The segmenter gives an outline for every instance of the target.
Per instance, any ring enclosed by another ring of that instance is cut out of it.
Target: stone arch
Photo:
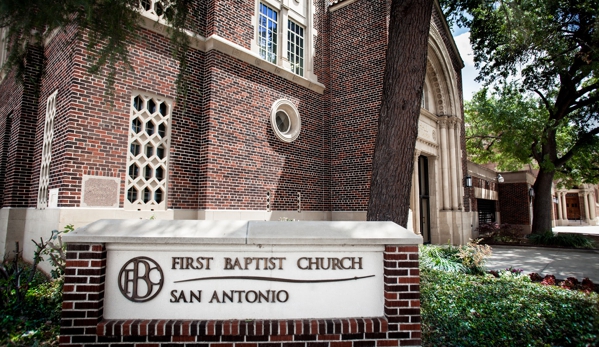
[[[437,28],[432,21],[431,25],[428,43],[427,77],[430,82],[429,86],[433,88],[433,95],[435,100],[436,112],[439,115],[454,115],[461,118],[461,101],[456,75],[452,67],[450,55]]]

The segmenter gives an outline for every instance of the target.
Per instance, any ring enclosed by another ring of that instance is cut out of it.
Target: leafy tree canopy
[[[140,7],[150,0],[87,0],[0,0],[0,28],[7,28],[8,58],[3,70],[7,71],[15,69],[17,80],[22,81],[24,71],[27,51],[30,46],[41,45],[58,30],[64,30],[72,26],[79,28],[77,40],[86,35],[86,45],[91,63],[90,72],[96,73],[104,66],[109,67],[108,82],[110,90],[113,86],[115,74],[119,68],[132,69],[129,59],[129,45],[136,40],[140,15]],[[192,0],[162,0],[163,10],[163,17],[169,27],[171,39],[173,56],[180,60],[181,67],[177,82],[178,91],[181,92],[186,64],[185,54],[189,46],[189,37],[185,31],[189,26],[188,16]]]
[[[543,137],[542,131],[551,120],[548,113],[541,100],[534,95],[529,95],[522,93],[515,83],[507,83],[494,90],[483,88],[473,96],[472,100],[465,105],[466,138],[467,151],[470,159],[478,164],[497,163],[498,170],[507,171],[520,170],[524,165],[529,164],[538,168],[539,164],[532,156],[531,148],[539,146],[538,139]],[[599,183],[599,140],[593,136],[592,141],[586,142],[579,148],[570,160],[557,170],[554,179],[558,180],[562,186],[578,185],[582,183]],[[556,129],[556,144],[558,155],[562,156],[566,153],[578,142],[577,136],[581,133],[574,123],[564,123]],[[544,164],[551,165],[551,161]]]
[[[449,20],[470,28],[475,63],[480,72],[478,79],[488,85],[512,80],[516,87],[511,91],[503,91],[508,99],[521,106],[531,102],[537,104],[535,100],[520,99],[511,93],[535,93],[545,111],[526,111],[522,120],[511,119],[516,124],[526,123],[534,119],[535,127],[528,127],[530,134],[521,131],[511,135],[514,142],[528,147],[517,151],[519,159],[526,150],[539,165],[539,171],[534,186],[536,194],[533,206],[533,233],[540,233],[551,229],[551,192],[552,182],[556,173],[565,170],[575,174],[577,166],[571,164],[574,157],[586,157],[591,144],[597,141],[596,137],[599,132],[599,0],[440,0],[441,4]],[[498,105],[503,112],[511,112],[506,105]],[[529,117],[528,112],[540,112],[536,117]]]

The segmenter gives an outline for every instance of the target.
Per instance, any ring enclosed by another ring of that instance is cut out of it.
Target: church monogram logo
[[[145,302],[151,300],[159,294],[162,288],[164,281],[163,271],[157,262],[148,257],[136,257],[124,264],[119,273],[119,288],[122,294],[129,300],[135,302]]]

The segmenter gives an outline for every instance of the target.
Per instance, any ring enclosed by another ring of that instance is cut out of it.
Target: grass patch
[[[421,270],[421,306],[423,337],[423,345],[429,346],[599,346],[599,296],[595,293],[588,294],[578,291],[572,291],[553,286],[545,286],[530,282],[529,276],[516,276],[508,275],[497,278],[490,276],[477,276],[426,269]]]

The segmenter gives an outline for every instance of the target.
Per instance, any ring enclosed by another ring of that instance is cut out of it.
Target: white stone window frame
[[[304,38],[303,59],[304,63],[303,70],[303,75],[297,75],[310,80],[318,80],[313,72],[314,42],[313,37],[317,34],[313,26],[314,6],[310,0],[257,0],[255,3],[255,14],[252,18],[252,23],[254,23],[254,37],[251,42],[251,50],[259,56],[260,49],[258,40],[259,36],[260,4],[262,3],[270,7],[278,13],[278,25],[277,60],[275,65],[293,73],[288,57],[288,24],[290,20],[304,28]],[[302,8],[304,13],[300,13],[298,8]],[[266,59],[259,58],[270,64]]]
[[[52,149],[52,142],[54,135],[54,121],[56,114],[56,102],[58,90],[57,90],[49,96],[47,100],[44,127],[44,133],[42,147],[38,194],[37,209],[43,209],[48,208],[50,175],[50,169]]]
[[[289,143],[293,142],[299,137],[301,130],[301,118],[298,110],[294,104],[290,101],[285,99],[279,99],[272,104],[270,115],[271,126],[275,134],[281,141]],[[288,129],[284,130],[279,129],[277,122],[277,113],[280,116],[287,116],[289,121]]]
[[[150,93],[139,91],[133,91],[130,100],[130,115],[128,124],[127,161],[125,172],[124,206],[126,210],[155,211],[166,210],[168,197],[169,166],[173,100]],[[147,113],[147,106],[150,99],[159,105],[163,103],[167,106],[167,114],[161,116],[159,106],[153,114]],[[144,100],[144,108],[140,111],[136,110],[133,104],[138,95]],[[148,202],[144,202],[144,191],[146,187],[150,190],[152,198]],[[129,200],[129,189],[137,189],[137,196],[133,202]],[[133,128],[133,122],[137,119],[141,119],[140,131],[136,133]],[[151,120],[154,125],[153,135],[147,136],[147,125]],[[139,152],[136,156],[131,151],[133,142],[139,143]],[[152,175],[149,179],[145,178],[145,168],[148,164],[152,169]],[[165,136],[159,136],[159,124],[166,124]],[[162,189],[162,200],[157,203],[155,193],[158,189]],[[138,174],[131,178],[130,169],[133,165],[137,166]],[[157,154],[158,146],[163,146],[164,157],[160,158]],[[162,179],[158,180],[156,176],[158,167],[162,167]],[[152,145],[153,150],[151,156],[147,156],[148,145]]]

